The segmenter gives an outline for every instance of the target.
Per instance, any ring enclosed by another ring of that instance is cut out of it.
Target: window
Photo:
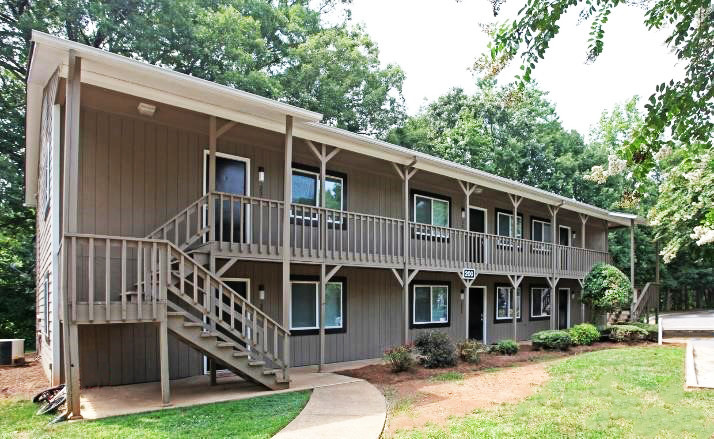
[[[417,223],[443,227],[449,227],[450,221],[450,204],[448,200],[436,198],[420,194],[414,194],[413,206],[414,212],[414,221]]]
[[[512,303],[512,287],[508,286],[496,286],[496,320],[512,320],[513,316],[512,312],[513,310]],[[516,294],[516,318],[521,319],[521,288],[518,288]]]
[[[43,207],[45,215],[46,215],[50,207],[51,196],[52,188],[52,160],[53,140],[52,136],[48,136],[48,138],[45,144],[45,173],[44,177],[45,181],[44,190],[44,205]]]
[[[319,330],[319,282],[315,280],[295,280],[291,282],[292,305],[291,308],[291,330]],[[325,326],[326,330],[344,329],[344,321],[343,317],[344,307],[344,299],[343,294],[344,286],[344,282],[339,281],[337,282],[327,282],[325,292]]]
[[[441,325],[448,325],[449,319],[449,306],[448,302],[449,294],[449,288],[448,284],[432,285],[420,285],[418,284],[413,286],[412,321],[412,325],[428,325],[432,324]]]
[[[502,211],[497,211],[497,219],[496,223],[497,229],[497,235],[502,236],[508,237],[512,237],[512,222],[513,214]],[[519,213],[517,223],[516,238],[523,238],[523,217]]]
[[[552,242],[552,230],[550,222],[538,219],[532,219],[532,225],[531,236],[532,240],[536,241],[545,242]]]
[[[319,173],[300,169],[293,169],[292,174],[292,202],[296,204],[300,204],[318,207],[320,204],[320,196]],[[326,176],[325,189],[325,207],[330,209],[339,210],[343,210],[343,196],[344,178],[335,176]]]
[[[531,295],[531,313],[530,317],[534,319],[543,318],[549,318],[551,310],[551,293],[549,288],[545,287],[533,287],[530,289]]]

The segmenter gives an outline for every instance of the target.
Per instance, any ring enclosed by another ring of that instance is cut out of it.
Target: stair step
[[[267,369],[263,371],[263,375],[267,376],[272,375],[277,375],[277,374],[282,371],[279,369]]]
[[[230,342],[219,342],[221,341],[217,342],[217,346],[220,348],[235,348],[238,346],[234,343]]]
[[[235,352],[233,353],[233,357],[244,358],[249,357],[249,352],[241,351],[237,352]]]
[[[182,325],[185,327],[203,327],[203,325],[202,323],[194,322],[186,322]]]
[[[249,364],[249,366],[257,367],[258,366],[263,366],[267,363],[264,361],[251,361],[247,364]]]
[[[186,313],[182,312],[169,311],[167,314],[168,317],[186,317]]]
[[[205,331],[201,333],[200,336],[204,338],[217,337],[219,336],[219,334],[215,332],[211,332]]]

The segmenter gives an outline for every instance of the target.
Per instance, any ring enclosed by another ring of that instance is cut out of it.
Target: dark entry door
[[[558,319],[559,325],[559,329],[566,329],[568,324],[567,320],[569,301],[569,289],[559,289],[558,302],[559,317]]]
[[[241,201],[236,200],[224,200],[221,206],[216,204],[216,217],[215,221],[216,233],[216,239],[221,241],[242,242],[248,232],[245,228],[241,229],[244,217]],[[247,175],[246,162],[239,160],[223,157],[216,157],[216,191],[236,195],[247,195]],[[207,176],[206,187],[209,187],[208,176],[209,161],[206,161],[206,170],[205,175]]]
[[[469,208],[469,231],[481,233],[486,233],[486,218],[485,213],[482,209]],[[485,248],[483,238],[479,236],[471,237],[470,253],[472,262],[481,263],[485,262],[485,256],[484,252]]]
[[[483,316],[484,318],[483,299],[484,289],[480,287],[474,287],[469,289],[469,330],[468,328],[469,339],[481,340],[483,337]]]

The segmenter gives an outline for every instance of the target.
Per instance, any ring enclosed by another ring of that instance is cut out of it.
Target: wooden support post
[[[586,232],[586,224],[588,220],[588,215],[583,214],[579,214],[579,215],[581,222],[581,243],[580,247],[584,249],[585,248]]]
[[[418,170],[412,166],[416,163],[416,158],[408,165],[404,165],[401,170],[397,164],[391,163],[397,173],[403,180],[403,199],[404,219],[403,242],[403,254],[404,262],[402,279],[403,297],[403,335],[402,339],[405,344],[409,342],[409,284],[411,280],[409,274],[409,268],[410,230],[409,201],[409,181]]]
[[[65,123],[63,189],[63,212],[64,216],[63,227],[65,233],[78,233],[78,200],[79,154],[81,83],[82,59],[76,56],[74,49],[69,52],[65,99]],[[78,329],[72,318],[67,290],[63,288],[62,302],[63,312],[63,336],[64,376],[67,392],[67,407],[72,419],[81,419],[79,379]]]
[[[326,266],[324,260],[320,265],[320,280],[319,284],[320,304],[319,327],[320,349],[320,357],[318,371],[322,373],[325,361],[325,321],[326,303],[325,299],[326,295]]]
[[[557,224],[557,214],[562,204],[557,206],[547,206],[551,216],[551,230],[553,247],[552,248],[552,279],[555,279],[559,260],[560,259],[558,243],[559,231]],[[552,330],[556,329],[556,310],[558,309],[559,303],[558,305],[559,298],[556,293],[554,284],[552,284],[550,278],[547,282],[551,283],[551,302],[550,329]]]
[[[209,231],[209,237],[210,241],[215,241],[216,237],[215,225],[216,221],[215,217],[216,211],[215,200],[214,202],[210,194],[214,193],[216,189],[216,155],[217,143],[216,120],[216,116],[209,116],[209,162],[208,185],[207,190],[209,194],[208,223]]]
[[[217,367],[216,362],[212,359],[208,359],[209,368],[210,376],[210,386],[216,386],[217,384]]]
[[[459,277],[464,287],[464,298],[463,309],[465,325],[465,339],[469,339],[469,313],[470,293],[470,289],[473,284],[476,278],[467,280],[460,276]]]
[[[661,300],[660,293],[661,295],[660,284],[660,265],[659,244],[659,240],[655,240],[655,280],[657,292],[656,299],[655,319],[655,323],[659,323],[660,304]]]
[[[293,120],[292,116],[286,116],[285,138],[284,173],[284,185],[283,196],[284,202],[282,220],[282,323],[285,328],[290,328],[291,298],[290,269],[291,262],[290,247],[290,213],[292,197],[292,172]],[[286,367],[289,367],[290,359],[286,351],[285,356]],[[286,350],[290,347],[286,342]]]
[[[159,334],[160,378],[162,398],[162,402],[164,406],[170,405],[170,389],[169,358],[168,337],[167,320],[168,319],[164,318],[159,322]]]
[[[508,275],[508,278],[511,283],[512,287],[512,299],[511,303],[512,309],[513,333],[513,337],[514,341],[518,342],[517,335],[517,326],[518,312],[517,312],[520,307],[522,300],[522,296],[520,301],[517,300],[517,291],[524,277],[523,275]]]

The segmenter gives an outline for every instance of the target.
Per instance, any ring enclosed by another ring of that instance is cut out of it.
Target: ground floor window
[[[319,281],[310,279],[311,280],[291,280],[291,330],[318,330],[320,324],[319,317],[320,313],[319,298]],[[329,330],[339,330],[344,329],[344,281],[327,282],[325,293],[325,328]]]
[[[496,286],[496,298],[495,302],[496,306],[496,321],[513,320],[512,292],[513,288],[509,286]],[[517,319],[521,319],[521,288],[518,288],[516,294],[516,300],[515,309]]]
[[[449,321],[449,284],[414,284],[413,289],[412,312],[412,325],[416,326],[431,325],[448,325]]]
[[[551,292],[550,288],[544,287],[531,287],[530,291],[531,295],[531,313],[530,317],[534,319],[550,317],[551,309]]]

